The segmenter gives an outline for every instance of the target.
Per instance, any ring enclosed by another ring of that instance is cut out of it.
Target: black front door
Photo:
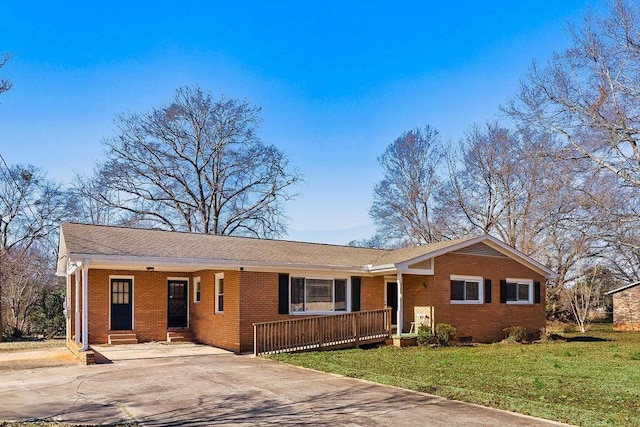
[[[132,279],[111,279],[111,321],[110,330],[132,330]]]
[[[167,326],[171,328],[182,328],[187,327],[187,290],[188,282],[179,280],[170,280],[168,283],[168,319]]]
[[[398,296],[398,284],[395,282],[387,282],[386,287],[386,305],[392,308],[392,318],[391,320],[392,324],[397,324]]]

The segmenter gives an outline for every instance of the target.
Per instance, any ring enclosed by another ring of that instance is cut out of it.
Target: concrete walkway
[[[522,426],[546,426],[559,424],[524,416],[444,399],[434,396],[291,366],[248,356],[239,356],[220,351],[209,354],[211,347],[198,346],[190,351],[202,351],[200,355],[176,356],[188,348],[176,345],[156,348],[156,357],[133,357],[142,347],[131,347],[128,351],[114,347],[109,348],[116,356],[111,363],[91,366],[68,364],[62,366],[24,369],[6,362],[0,374],[0,420],[45,420],[84,424],[95,424],[134,421],[147,426],[192,425],[352,425],[495,426],[499,425]]]

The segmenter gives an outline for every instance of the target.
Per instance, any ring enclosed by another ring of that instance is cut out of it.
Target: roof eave
[[[296,271],[319,271],[364,274],[368,273],[366,266],[354,266],[284,263],[269,263],[265,262],[200,258],[182,259],[184,258],[150,257],[74,253],[67,256],[71,260],[86,260],[92,268],[115,269],[120,268],[124,269],[145,270],[152,266],[155,271],[178,271],[183,270],[192,271],[218,269],[223,270],[258,271],[264,272],[269,271],[277,272]]]
[[[639,281],[629,284],[625,285],[616,289],[606,292],[605,295],[611,295],[639,285],[640,285],[640,281]]]
[[[513,259],[544,276],[547,280],[557,279],[558,274],[539,263],[530,257],[523,254],[493,237],[489,235],[481,235],[446,247],[423,254],[419,256],[396,263],[398,269],[408,268],[408,266],[417,263],[430,259],[461,249],[471,246],[478,243],[484,243],[496,250]]]

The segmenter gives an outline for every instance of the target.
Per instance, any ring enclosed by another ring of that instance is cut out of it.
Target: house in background
[[[607,295],[613,295],[613,329],[617,331],[640,331],[640,281],[607,292]]]
[[[239,352],[251,351],[253,346],[253,324],[316,315],[330,315],[391,307],[396,328],[409,332],[416,307],[430,307],[436,323],[449,323],[457,329],[458,336],[477,342],[491,342],[503,339],[503,329],[509,326],[524,326],[529,333],[536,334],[545,326],[545,282],[557,275],[546,267],[490,236],[479,236],[395,250],[384,250],[333,245],[67,223],[60,226],[58,273],[67,279],[67,340],[84,350],[91,344],[107,343],[124,334],[136,341],[166,341],[173,331],[188,332],[196,341]]]

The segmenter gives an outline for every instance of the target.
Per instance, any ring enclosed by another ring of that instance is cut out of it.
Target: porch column
[[[65,276],[66,282],[66,288],[64,308],[65,320],[65,334],[66,340],[69,340],[71,336],[71,320],[72,316],[71,307],[71,300],[72,296],[71,289],[71,276],[69,272],[67,266],[67,271]]]
[[[75,343],[78,344],[80,343],[81,324],[80,297],[80,272],[76,265],[75,274],[75,308],[74,312],[75,326]]]
[[[403,329],[402,325],[403,317],[403,288],[402,273],[397,273],[397,288],[398,296],[397,319],[397,334],[401,334]]]
[[[82,265],[82,332],[82,348],[79,350],[83,351],[87,350],[89,346],[88,337],[88,271],[89,267],[87,259],[84,259]]]

